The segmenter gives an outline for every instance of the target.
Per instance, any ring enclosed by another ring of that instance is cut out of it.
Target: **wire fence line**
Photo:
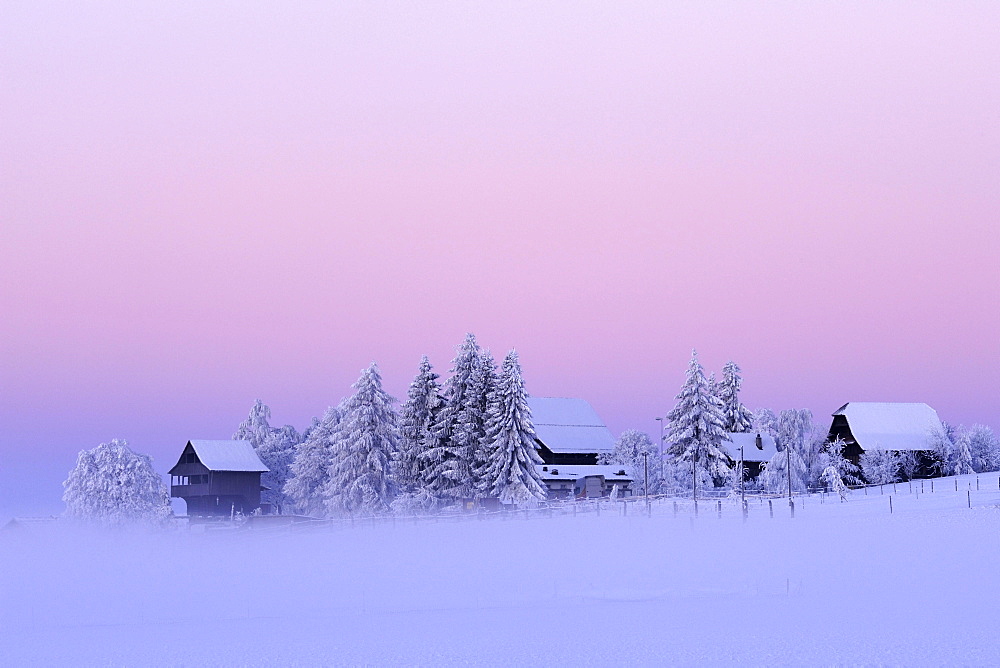
[[[228,522],[217,523],[208,529],[248,529],[261,532],[299,532],[462,522],[535,520],[569,516],[580,517],[618,516],[622,517],[727,518],[757,519],[764,518],[794,518],[796,512],[806,512],[818,505],[848,503],[860,510],[874,504],[885,506],[881,511],[889,514],[918,507],[912,504],[925,495],[934,495],[947,503],[945,507],[1000,506],[1000,476],[994,474],[949,478],[923,479],[879,485],[854,485],[846,499],[834,492],[821,488],[782,494],[753,491],[742,495],[726,490],[714,490],[693,500],[690,493],[672,494],[640,495],[616,499],[606,497],[585,499],[544,501],[527,508],[453,510],[449,509],[425,514],[314,518],[283,516],[250,517],[238,527]]]

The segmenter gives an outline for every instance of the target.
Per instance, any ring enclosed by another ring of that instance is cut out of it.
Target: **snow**
[[[269,470],[262,462],[249,441],[241,440],[189,440],[201,463],[211,471],[234,471],[265,472]]]
[[[544,480],[576,480],[589,476],[602,476],[608,481],[635,481],[635,475],[631,466],[621,464],[612,464],[608,465],[535,465],[540,477]],[[650,468],[655,467],[655,461],[650,461]],[[641,479],[641,470],[639,475]]]
[[[773,437],[768,434],[760,434],[762,450],[758,449],[756,445],[757,433],[726,433],[727,440],[722,441],[721,446],[737,463],[740,459],[740,447],[743,446],[743,460],[749,462],[768,462],[777,451],[776,444]]]
[[[588,402],[582,399],[571,398],[529,397],[528,403],[532,416],[532,422],[538,439],[553,453],[611,453],[614,448],[614,437]]]
[[[901,403],[849,402],[832,415],[845,415],[856,442],[865,450],[927,450],[932,448],[928,441],[932,433],[943,433],[943,426],[935,410],[925,403]]]
[[[633,665],[997,665],[1000,661],[994,622],[1000,584],[995,565],[1000,543],[998,474],[971,476],[935,480],[935,493],[902,483],[855,492],[842,504],[835,495],[798,497],[793,520],[783,499],[775,500],[772,520],[766,499],[751,499],[748,522],[742,523],[736,500],[724,500],[721,520],[714,502],[703,501],[697,520],[685,501],[674,518],[672,499],[654,505],[652,518],[644,515],[641,498],[623,515],[618,504],[581,503],[579,514],[525,519],[527,511],[485,521],[468,518],[368,523],[322,531],[179,532],[165,535],[0,533],[0,665],[284,666],[345,665],[563,665],[567,663]]]

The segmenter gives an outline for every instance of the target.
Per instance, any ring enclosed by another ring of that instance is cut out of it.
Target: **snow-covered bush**
[[[860,458],[860,466],[865,479],[871,484],[886,484],[895,482],[899,480],[900,466],[900,455],[897,451],[872,449],[864,452]]]
[[[786,492],[790,483],[793,493],[807,490],[807,468],[801,457],[794,448],[788,447],[775,453],[769,462],[765,464],[759,478],[760,485],[764,490],[774,493],[781,493]],[[789,483],[789,463],[791,468],[791,479]]]
[[[108,526],[148,523],[152,524],[161,523],[171,515],[168,490],[160,475],[154,471],[150,456],[134,453],[124,440],[116,439],[90,450],[84,450],[79,453],[76,465],[63,484],[65,489],[63,496],[66,517]]]

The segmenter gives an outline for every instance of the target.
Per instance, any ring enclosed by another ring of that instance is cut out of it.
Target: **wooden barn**
[[[833,418],[829,434],[829,439],[841,438],[847,444],[844,450],[845,456],[857,465],[862,453],[869,450],[886,450],[904,453],[912,452],[917,454],[922,462],[916,476],[922,477],[931,475],[932,451],[931,438],[934,433],[943,433],[944,428],[935,410],[925,403],[901,403],[849,402],[833,413]]]
[[[546,465],[596,465],[601,454],[611,454],[615,444],[614,437],[588,402],[582,399],[530,397],[528,403],[532,413],[532,422],[536,432],[536,441],[539,446],[539,454]]]
[[[171,479],[171,496],[184,499],[188,515],[193,517],[216,516],[230,516],[235,513],[249,514],[261,507],[261,474],[269,470],[260,459],[248,441],[218,440],[190,440],[186,445],[177,463],[169,472]]]

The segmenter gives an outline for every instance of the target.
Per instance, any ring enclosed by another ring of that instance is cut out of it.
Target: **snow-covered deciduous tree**
[[[959,454],[956,447],[957,431],[954,427],[946,422],[942,421],[942,430],[934,430],[929,433],[927,444],[934,460],[933,467],[942,476],[955,474],[959,467]]]
[[[492,396],[486,428],[486,445],[487,461],[481,473],[483,479],[489,487],[489,493],[504,504],[530,505],[546,498],[546,489],[535,466],[543,463],[539,455],[522,375],[516,351],[512,350],[506,357]]]
[[[144,523],[161,523],[171,515],[168,490],[160,475],[154,471],[150,457],[132,451],[125,440],[116,439],[89,450],[84,450],[79,453],[76,465],[64,483],[63,501],[66,505],[66,516],[73,519],[91,522],[106,526],[119,526]]]
[[[787,491],[789,484],[789,464],[791,468],[790,484],[793,492],[806,491],[808,484],[808,470],[799,453],[792,447],[786,447],[774,454],[769,462],[765,464],[759,479],[762,488],[774,493],[781,493]]]
[[[962,429],[959,438],[966,442],[972,458],[972,465],[976,472],[991,472],[1000,469],[1000,442],[992,429],[985,425],[977,424],[967,429]]]
[[[849,493],[849,489],[843,480],[840,472],[836,466],[830,465],[824,469],[820,477],[820,481],[833,492],[838,494],[841,501],[846,500]]]
[[[861,483],[859,467],[850,460],[845,457],[844,450],[847,444],[844,440],[839,437],[826,443],[825,450],[827,457],[827,467],[832,466],[837,470],[839,477],[845,484],[854,485]]]
[[[290,467],[290,477],[284,488],[284,492],[301,513],[318,517],[324,515],[326,511],[324,489],[328,480],[334,445],[343,414],[343,402],[340,406],[328,408],[322,419],[314,421],[308,430],[304,441],[296,447],[295,456]]]
[[[715,485],[723,485],[728,478],[732,460],[721,444],[726,438],[723,426],[722,404],[712,392],[696,353],[693,351],[685,382],[677,398],[677,403],[667,416],[667,455],[671,458],[687,462],[694,462],[696,467],[707,472]]]
[[[660,467],[657,457],[659,451],[647,433],[637,430],[631,429],[625,431],[619,436],[611,453],[600,458],[600,463],[607,464],[622,464],[630,467],[636,478],[636,493],[642,495],[646,493],[644,481],[648,476],[650,494],[655,493],[659,488]]]
[[[430,493],[443,500],[470,497],[468,474],[472,463],[470,459],[475,448],[463,439],[468,434],[460,429],[460,421],[465,415],[471,378],[481,360],[481,351],[474,334],[469,333],[460,347],[452,363],[451,374],[444,386],[444,404],[439,411],[436,421],[430,426],[427,446],[420,456],[423,475],[423,487]]]
[[[887,484],[895,482],[899,479],[900,467],[900,457],[898,452],[890,450],[871,449],[864,452],[860,458],[860,466],[865,479],[871,484]]]
[[[777,431],[778,417],[771,409],[761,408],[756,411],[753,415],[751,431],[755,433],[767,434],[777,439]]]
[[[295,456],[296,447],[302,439],[295,428],[289,424],[279,429],[270,427],[271,410],[258,398],[251,409],[247,419],[239,425],[232,438],[236,440],[246,440],[250,443],[269,471],[262,474],[261,483],[265,489],[262,493],[262,500],[273,505],[280,510],[292,502],[283,490],[291,475],[290,468]]]
[[[386,513],[395,493],[391,472],[392,455],[399,448],[398,418],[393,409],[394,399],[384,391],[378,366],[373,362],[362,374],[353,387],[356,393],[343,404],[343,416],[336,433],[328,477],[323,492],[328,513],[336,515],[355,514],[366,516]]]
[[[739,395],[742,384],[741,369],[735,362],[729,361],[723,368],[723,379],[719,385],[718,394],[723,406],[724,428],[727,432],[736,433],[745,433],[751,431],[754,415],[740,402]]]

